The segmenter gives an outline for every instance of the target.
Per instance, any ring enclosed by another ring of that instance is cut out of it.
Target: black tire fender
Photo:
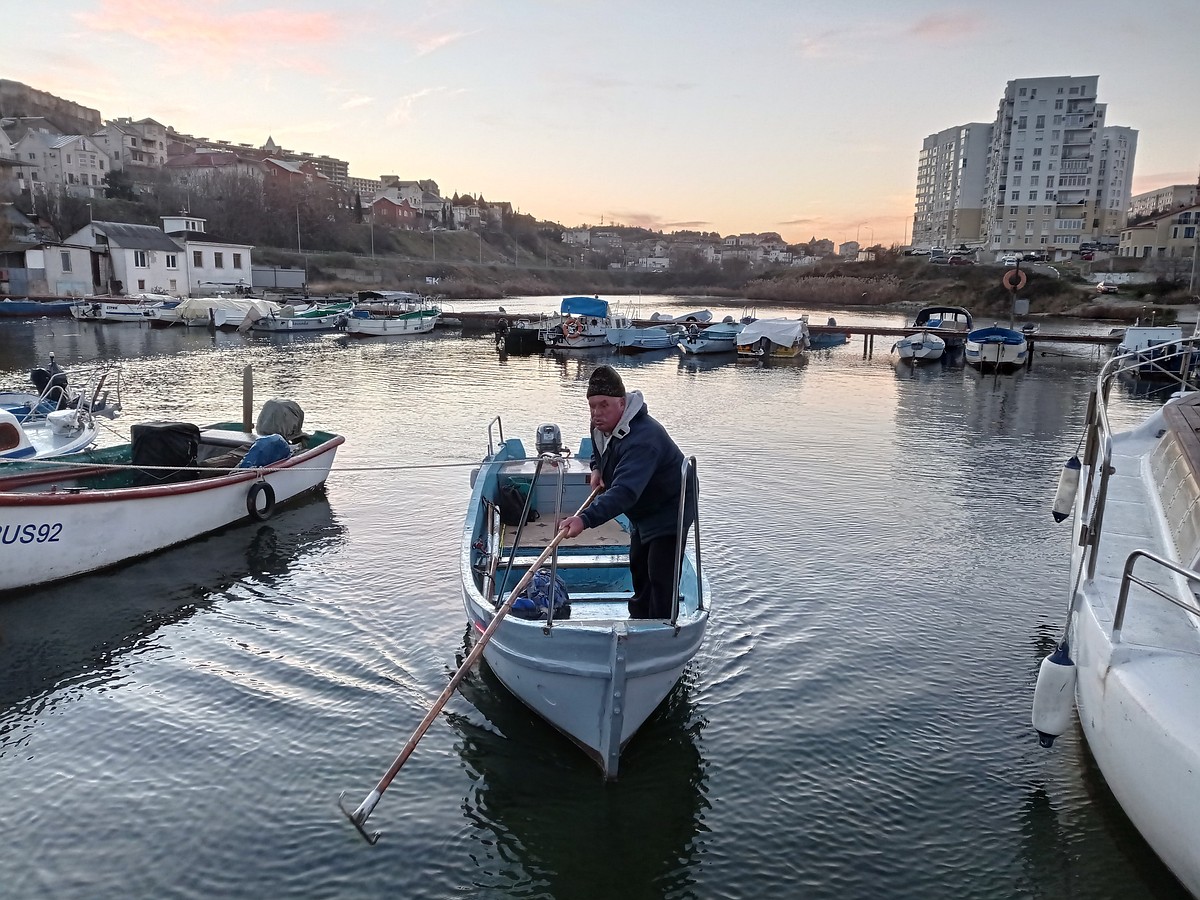
[[[276,502],[274,489],[269,483],[263,480],[258,480],[251,485],[246,500],[246,505],[249,516],[256,521],[264,521],[272,515]],[[258,498],[260,494],[265,495],[265,505],[260,508],[258,504]]]

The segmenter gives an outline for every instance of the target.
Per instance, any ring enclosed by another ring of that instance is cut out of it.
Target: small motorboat
[[[607,333],[608,343],[620,350],[630,351],[670,349],[678,344],[683,333],[679,326],[667,325],[637,326],[623,323],[609,326]]]
[[[809,348],[815,350],[822,350],[831,349],[848,343],[850,337],[847,332],[836,330],[837,324],[835,317],[830,317],[824,326],[814,326],[809,322]]]
[[[1180,352],[1184,339],[1183,329],[1180,325],[1144,326],[1136,324],[1127,328],[1114,349],[1114,356],[1133,355],[1122,367],[1125,373],[1143,378],[1171,378],[1178,375],[1185,369],[1194,370],[1200,360],[1200,355],[1193,352],[1186,353]]]
[[[96,415],[115,418],[120,409],[120,367],[106,364],[74,370],[75,384],[69,384],[67,373],[59,367],[52,352],[47,367],[33,369],[30,377],[35,391],[14,390],[0,391],[0,462],[19,460],[46,459],[71,455],[90,448],[96,441],[99,431]],[[110,403],[109,399],[114,391],[119,398]]]
[[[931,331],[920,331],[905,336],[895,343],[892,349],[901,361],[917,364],[940,360],[946,351],[946,342],[942,337]]]
[[[342,327],[354,305],[351,300],[328,304],[310,304],[302,306],[284,305],[278,309],[257,319],[250,327],[253,332],[279,333],[334,331]]]
[[[733,321],[732,317],[728,316],[721,322],[703,328],[695,324],[689,325],[676,346],[683,355],[692,355],[726,353],[734,353],[737,349],[737,338],[745,327],[745,323]]]
[[[326,432],[302,433],[303,411],[291,401],[266,401],[255,426],[247,422],[217,424],[202,428],[187,422],[152,423],[133,426],[131,443],[78,453],[53,466],[39,460],[12,462],[0,469],[0,592],[21,590],[102,569],[179,544],[246,519],[264,520],[281,504],[324,484],[342,436]]]
[[[967,364],[984,372],[1012,372],[1022,367],[1027,360],[1028,346],[1025,335],[1016,330],[996,325],[971,331],[967,336],[964,345],[964,359]]]
[[[597,297],[574,296],[564,298],[560,304],[559,317],[543,327],[539,335],[547,348],[565,350],[594,348],[608,346],[608,329],[612,325],[609,303]]]
[[[700,646],[710,614],[709,585],[699,569],[699,526],[678,536],[682,551],[676,582],[679,601],[669,620],[631,619],[627,607],[633,591],[628,567],[629,523],[623,516],[557,545],[544,565],[553,598],[533,596],[528,611],[517,608],[500,621],[481,654],[506,689],[591,756],[609,780],[617,777],[621,752],[669,693]],[[463,533],[460,561],[465,613],[476,635],[483,634],[512,590],[558,538],[557,522],[580,507],[589,495],[591,439],[586,437],[575,455],[564,451],[557,426],[545,424],[537,429],[535,455],[529,455],[520,439],[506,438],[498,416],[489,427],[488,453],[471,477],[473,486]],[[514,519],[504,513],[502,492],[511,489],[524,498],[525,510]],[[684,460],[685,478],[694,478],[694,460]]]
[[[974,327],[972,314],[964,307],[942,306],[930,306],[920,309],[914,319],[912,327],[914,330],[929,331],[935,329],[944,342],[947,349],[957,349],[963,346],[966,336]]]

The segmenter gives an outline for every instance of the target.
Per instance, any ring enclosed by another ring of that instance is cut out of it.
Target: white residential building
[[[1011,252],[1078,250],[1080,243],[1115,239],[1111,224],[1120,213],[1110,204],[1128,204],[1136,146],[1137,131],[1122,127],[1106,128],[1106,105],[1097,102],[1098,76],[1059,76],[1009,81],[993,124],[984,199],[983,234],[986,248],[998,255]]]
[[[206,232],[206,220],[195,215],[163,216],[162,232],[181,247],[185,270],[184,291],[192,296],[210,296],[252,286],[251,253],[253,246],[225,241]],[[173,287],[169,292],[177,293]]]
[[[130,294],[150,292],[184,296],[187,292],[187,275],[181,247],[156,226],[94,221],[68,238],[65,243],[86,246],[94,252],[97,258],[94,282],[97,291],[115,294]]]
[[[14,143],[12,151],[22,168],[17,177],[28,182],[28,186],[41,185],[39,189],[62,190],[74,196],[90,197],[103,196],[104,180],[111,168],[111,161],[108,155],[91,137],[80,135],[56,135],[30,130]]]
[[[576,229],[564,231],[562,237],[562,242],[568,245],[581,246],[585,247],[590,246],[591,240],[591,233],[590,229]]]
[[[980,242],[988,155],[992,134],[992,124],[968,123],[930,135],[924,140],[918,163],[915,212],[913,220],[911,246],[924,248],[948,247]]]
[[[1191,184],[1172,185],[1136,195],[1130,201],[1130,218],[1141,218],[1191,206],[1200,201],[1200,192],[1196,183]]]

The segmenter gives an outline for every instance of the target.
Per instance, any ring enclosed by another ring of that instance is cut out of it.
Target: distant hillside
[[[44,117],[65,134],[91,134],[103,125],[100,112],[15,81],[0,79],[0,117]]]

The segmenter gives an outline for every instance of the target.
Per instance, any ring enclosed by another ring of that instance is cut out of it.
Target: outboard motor
[[[561,454],[563,450],[560,429],[556,424],[543,424],[538,427],[536,434],[535,446],[538,454]]]

